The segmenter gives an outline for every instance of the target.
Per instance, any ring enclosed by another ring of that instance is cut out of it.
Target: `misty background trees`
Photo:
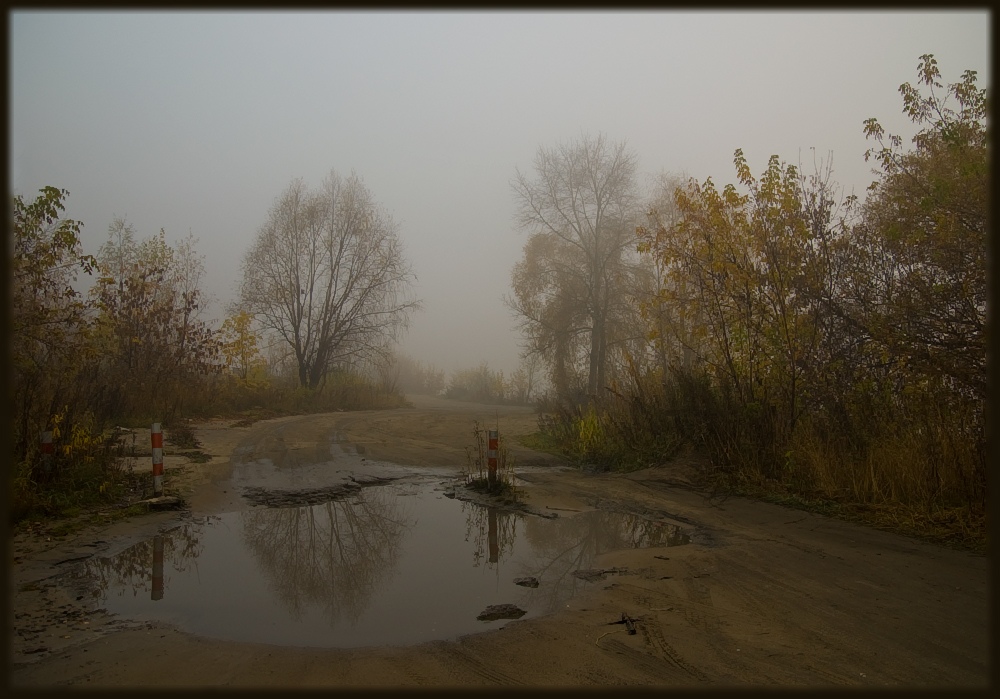
[[[243,278],[240,288],[239,308],[254,316],[262,329],[276,334],[292,351],[300,385],[314,390],[322,386],[331,368],[375,358],[387,358],[400,330],[406,326],[409,314],[420,306],[409,294],[414,276],[405,258],[394,220],[378,205],[357,174],[344,179],[333,171],[318,190],[310,191],[297,179],[277,200],[243,260]]]
[[[518,170],[512,183],[520,227],[530,232],[523,259],[512,272],[513,296],[507,300],[517,319],[529,354],[540,354],[549,364],[552,384],[558,393],[583,392],[596,397],[606,382],[610,355],[629,333],[627,323],[632,305],[625,298],[634,266],[634,231],[637,211],[636,156],[623,142],[613,143],[604,134],[537,150],[532,176]]]

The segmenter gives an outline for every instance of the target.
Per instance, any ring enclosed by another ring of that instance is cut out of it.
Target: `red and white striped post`
[[[52,457],[54,452],[54,448],[52,443],[53,433],[52,431],[41,431],[41,452],[43,468],[46,473],[50,473],[52,466]]]
[[[153,487],[154,497],[162,496],[163,488],[163,437],[160,423],[153,423],[151,430],[152,454]]]
[[[488,484],[491,489],[496,486],[498,453],[498,430],[488,430],[488,449],[487,453],[488,467]]]

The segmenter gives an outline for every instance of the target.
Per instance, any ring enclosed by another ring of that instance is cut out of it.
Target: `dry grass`
[[[645,379],[628,394],[594,407],[563,408],[540,420],[539,444],[558,445],[563,454],[582,461],[595,459],[621,470],[669,459],[681,444],[702,452],[713,466],[702,485],[865,523],[871,526],[970,550],[986,550],[986,460],[981,408],[953,400],[941,393],[917,388],[903,399],[860,392],[850,398],[853,418],[837,422],[829,414],[800,419],[791,430],[777,419],[773,406],[743,404],[702,377],[679,375],[659,384]]]

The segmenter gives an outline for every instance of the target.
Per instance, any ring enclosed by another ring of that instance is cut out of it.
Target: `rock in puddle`
[[[525,587],[533,588],[537,588],[539,584],[538,578],[533,577],[520,577],[513,580],[514,584]]]
[[[527,612],[512,604],[502,604],[498,605],[490,605],[481,613],[477,617],[478,620],[485,621],[492,621],[502,619],[517,619],[526,614]]]

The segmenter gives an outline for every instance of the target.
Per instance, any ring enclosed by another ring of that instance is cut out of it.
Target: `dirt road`
[[[167,455],[166,465],[191,506],[188,512],[155,514],[59,540],[23,533],[13,540],[11,658],[11,686],[270,687],[424,687],[533,686],[556,687],[643,685],[699,687],[732,686],[986,688],[990,679],[988,559],[815,515],[739,498],[712,498],[691,488],[684,460],[627,475],[589,474],[566,468],[557,459],[512,445],[527,507],[568,517],[592,510],[628,512],[650,519],[681,523],[691,535],[691,543],[667,548],[636,548],[605,552],[595,565],[614,572],[572,597],[561,612],[510,622],[500,630],[403,647],[324,649],[223,641],[197,636],[160,623],[124,619],[99,610],[93,601],[60,583],[59,575],[84,561],[113,554],[179,521],[254,508],[246,496],[246,486],[281,488],[288,472],[321,482],[327,475],[309,470],[332,441],[349,447],[352,478],[370,477],[407,467],[461,470],[474,419],[499,426],[510,443],[537,428],[532,411],[415,397],[414,408],[282,418],[238,428],[221,421],[199,425],[195,432],[212,461],[195,465]],[[635,621],[635,633],[612,623],[624,612]],[[273,470],[254,470],[264,455]]]

